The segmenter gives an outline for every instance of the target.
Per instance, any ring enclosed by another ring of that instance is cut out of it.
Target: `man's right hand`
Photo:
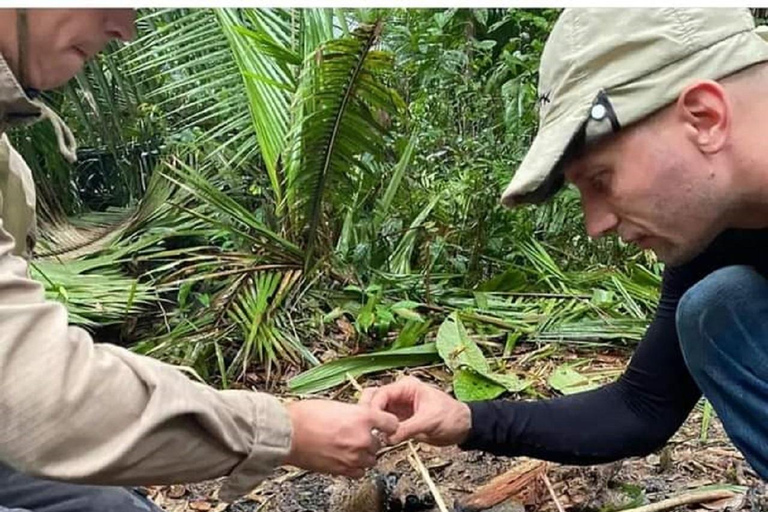
[[[470,431],[472,423],[471,411],[467,405],[453,398],[439,389],[424,383],[413,377],[406,377],[394,383],[378,388],[369,388],[364,390],[360,400],[361,405],[367,406],[376,411],[382,411],[394,414],[401,422],[396,432],[388,438],[391,443],[398,443],[411,438],[437,446],[459,444],[466,439]]]
[[[373,467],[376,463],[376,453],[381,447],[381,442],[375,434],[374,429],[386,436],[396,433],[398,425],[397,417],[389,413],[361,406],[326,400],[308,400],[290,403],[287,408],[291,420],[293,433],[290,452],[284,463],[312,471],[359,478],[363,476],[366,468]]]

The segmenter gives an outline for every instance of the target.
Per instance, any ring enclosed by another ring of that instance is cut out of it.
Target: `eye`
[[[594,173],[589,179],[590,185],[595,192],[601,193],[605,193],[609,189],[610,183],[610,173],[606,170]]]

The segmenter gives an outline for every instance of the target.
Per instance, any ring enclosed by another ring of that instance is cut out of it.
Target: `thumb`
[[[417,416],[413,416],[407,420],[400,423],[399,426],[394,434],[390,436],[390,441],[393,445],[413,438],[418,435],[425,434],[429,426],[426,418],[421,418]]]
[[[379,388],[375,387],[371,388],[367,388],[362,391],[358,404],[364,406],[368,406],[372,404],[373,399],[377,392]]]
[[[395,415],[382,411],[374,409],[370,409],[371,419],[371,425],[376,428],[384,434],[388,436],[392,435],[398,430],[399,424],[399,420]]]

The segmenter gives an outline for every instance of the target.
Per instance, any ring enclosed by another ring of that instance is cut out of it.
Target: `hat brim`
[[[501,201],[504,206],[510,208],[527,203],[540,203],[546,201],[562,187],[564,180],[562,162],[570,145],[576,141],[582,130],[587,117],[586,111],[578,111],[555,121],[539,130],[529,150],[502,195]]]

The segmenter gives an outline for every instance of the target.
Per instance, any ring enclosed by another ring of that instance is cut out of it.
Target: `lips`
[[[652,237],[648,236],[641,236],[632,240],[632,243],[645,250],[650,249],[651,247]]]
[[[652,237],[645,235],[638,235],[630,237],[621,237],[623,242],[627,244],[633,244],[643,249],[649,249]]]
[[[81,48],[73,45],[72,49],[84,60],[88,60],[89,56],[87,52]]]

